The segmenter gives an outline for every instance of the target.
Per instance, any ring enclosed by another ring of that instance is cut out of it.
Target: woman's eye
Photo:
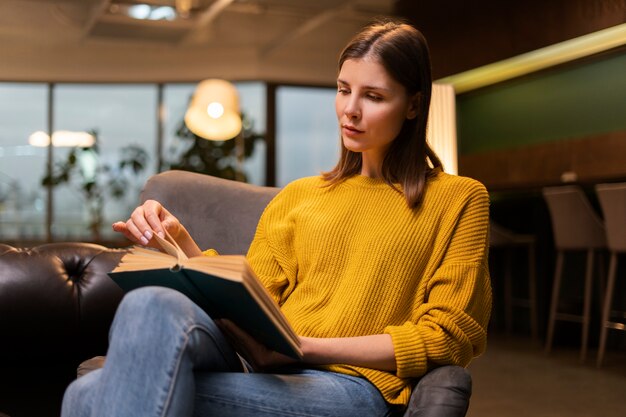
[[[349,92],[349,90],[347,88],[339,87],[337,91],[338,91],[339,94],[348,94]]]
[[[367,98],[373,101],[382,101],[383,98],[381,96],[369,94],[368,96],[367,94]]]

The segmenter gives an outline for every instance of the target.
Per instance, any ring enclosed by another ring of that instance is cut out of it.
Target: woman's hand
[[[189,257],[201,255],[201,251],[195,243],[187,231],[177,218],[173,215],[158,202],[154,200],[148,200],[140,206],[136,208],[126,222],[119,221],[112,225],[114,231],[121,233],[128,239],[133,242],[140,245],[154,247],[160,250],[159,246],[153,238],[153,233],[157,233],[160,237],[165,237],[165,231],[167,231]]]
[[[215,321],[219,328],[226,336],[237,352],[245,358],[255,371],[263,371],[278,367],[298,363],[295,359],[274,351],[261,344],[231,321],[226,319],[219,319]]]

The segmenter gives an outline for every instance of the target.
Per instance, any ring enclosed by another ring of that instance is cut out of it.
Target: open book
[[[125,292],[144,286],[161,286],[173,289],[183,293],[215,319],[220,318],[228,318],[264,345],[271,349],[297,359],[302,356],[297,336],[275,302],[255,275],[244,256],[231,255],[223,256],[203,256],[188,258],[172,238],[167,235],[165,240],[154,233],[154,237],[166,253],[140,247],[135,247],[123,257],[120,263],[109,275]]]

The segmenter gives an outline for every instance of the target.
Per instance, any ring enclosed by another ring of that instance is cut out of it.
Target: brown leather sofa
[[[106,353],[108,330],[123,293],[107,275],[114,267],[127,249],[111,249],[88,243],[55,243],[29,248],[16,248],[0,243],[0,412],[12,417],[36,417],[58,416],[64,388],[75,378],[78,365],[89,358]],[[184,223],[201,248],[213,247],[223,254],[245,253],[253,237],[256,224],[264,208],[279,189],[246,184],[180,171],[171,171],[153,176],[145,185],[140,200],[157,199]],[[436,368],[419,381],[420,387],[413,396],[405,416],[464,416],[471,393],[471,377],[465,369],[452,366]],[[447,405],[435,412],[430,406],[437,403]]]
[[[13,417],[58,416],[63,392],[68,383],[75,377],[77,365],[87,358],[104,352],[107,345],[107,333],[116,308],[123,295],[121,290],[106,275],[117,263],[124,251],[111,249],[87,243],[54,243],[26,249],[19,249],[0,243],[0,412]]]

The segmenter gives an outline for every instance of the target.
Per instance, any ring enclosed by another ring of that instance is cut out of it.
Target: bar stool
[[[626,183],[616,183],[614,184],[599,184],[595,187],[604,216],[605,226],[606,224],[608,247],[610,251],[610,259],[608,279],[603,302],[601,324],[601,330],[597,361],[597,367],[601,366],[604,358],[608,329],[621,330],[626,331],[626,324],[623,319],[626,318],[625,312],[612,311],[613,300],[613,296],[618,264],[618,258],[620,254],[626,253]],[[622,322],[610,320],[616,317],[621,314]]]
[[[505,258],[504,273],[504,286],[505,324],[507,333],[511,333],[513,320],[513,307],[517,306],[529,308],[531,336],[533,340],[538,340],[537,300],[536,291],[535,254],[535,236],[526,234],[521,234],[515,233],[493,222],[490,222],[490,238],[489,243],[491,248],[503,250]],[[513,293],[512,270],[512,251],[517,249],[526,249],[528,258],[528,298],[514,297]]]
[[[543,195],[549,209],[557,254],[556,265],[550,307],[546,347],[546,354],[551,351],[556,320],[578,322],[582,323],[582,334],[580,360],[584,361],[587,354],[589,328],[591,312],[591,301],[593,289],[592,280],[595,251],[606,247],[606,235],[603,222],[594,210],[583,191],[577,186],[544,187]],[[558,311],[565,251],[586,251],[586,267],[583,298],[583,310],[582,315],[568,314]]]

